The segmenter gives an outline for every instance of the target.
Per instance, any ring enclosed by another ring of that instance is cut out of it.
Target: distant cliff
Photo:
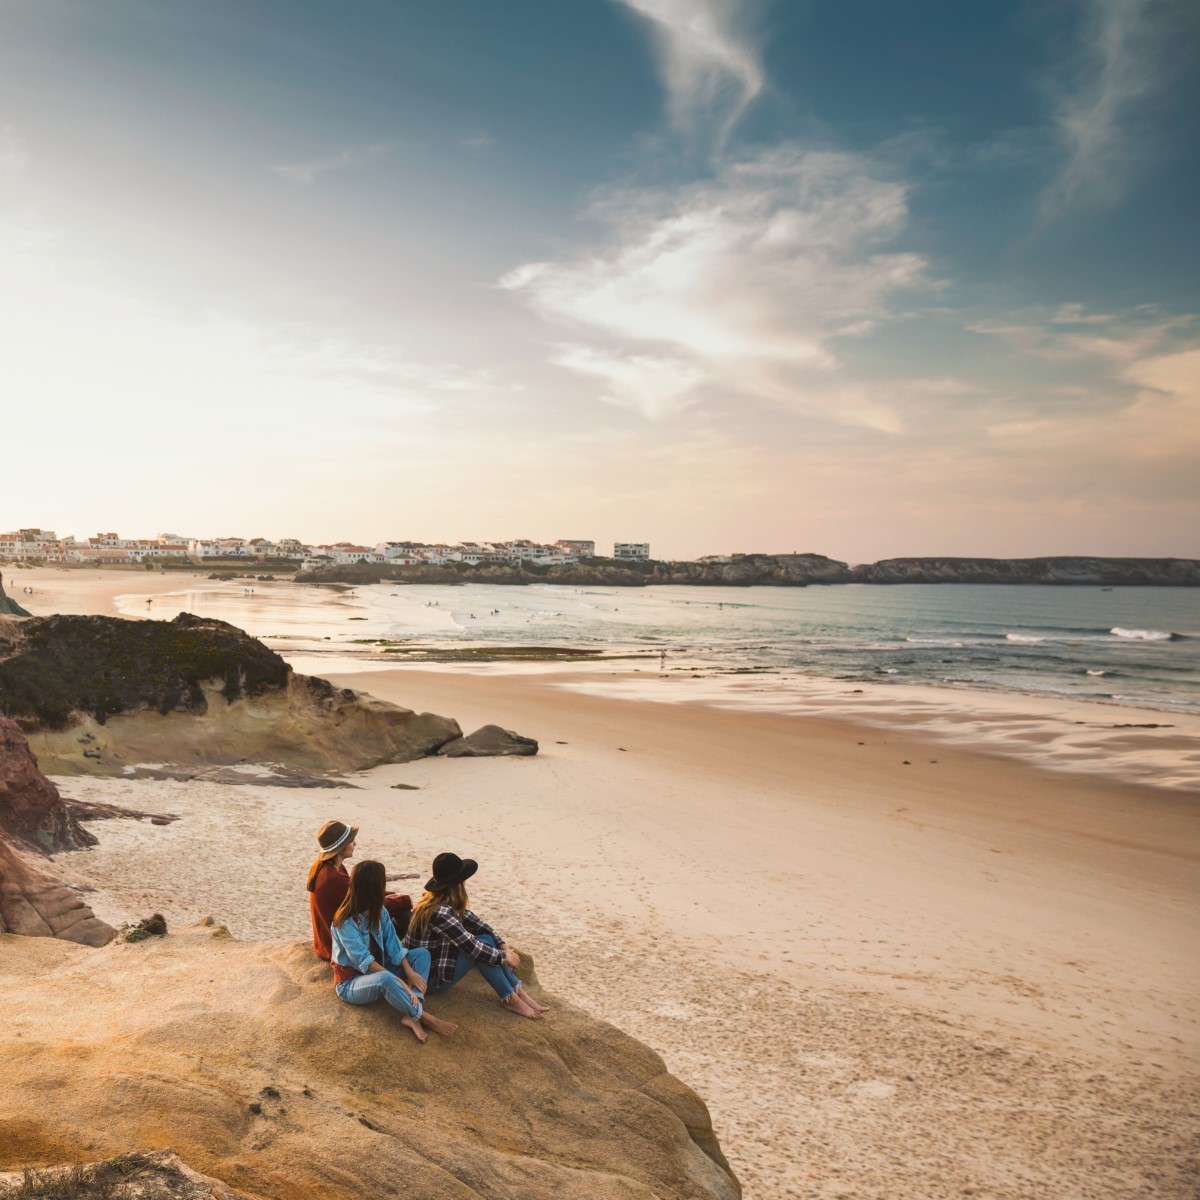
[[[407,584],[484,583],[518,585],[541,582],[575,586],[639,587],[652,585],[733,586],[806,586],[811,584],[986,583],[1089,585],[1200,586],[1200,559],[1055,557],[1020,559],[949,558],[928,557],[891,559],[851,568],[848,564],[813,553],[776,555],[753,553],[730,556],[728,561],[620,563],[610,560],[594,560],[570,566],[449,565],[445,566],[360,563],[324,566],[296,575],[297,582],[361,585],[388,581]]]
[[[1054,557],[1021,559],[937,558],[920,557],[890,559],[853,568],[852,574],[855,582],[885,584],[914,583],[956,583],[1118,586],[1123,585],[1164,586],[1200,586],[1200,561],[1189,559]]]

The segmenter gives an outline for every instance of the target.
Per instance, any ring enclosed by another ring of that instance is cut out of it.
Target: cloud
[[[27,164],[28,156],[25,144],[10,126],[0,126],[0,176],[22,174]]]
[[[308,185],[321,175],[362,165],[387,154],[397,146],[398,142],[385,142],[349,146],[328,156],[300,162],[281,164],[269,164],[267,169],[298,184]]]
[[[1149,12],[1152,0],[1088,0],[1084,26],[1083,62],[1073,89],[1059,93],[1054,123],[1066,158],[1057,175],[1042,197],[1042,218],[1051,218],[1080,203],[1107,205],[1122,195],[1136,147],[1127,124],[1139,101],[1143,100],[1161,83],[1162,71]]]
[[[715,146],[720,148],[739,119],[763,89],[766,78],[757,52],[742,32],[748,5],[734,0],[620,0],[652,23],[667,91],[671,119],[676,129],[692,135],[711,127]]]
[[[601,198],[592,211],[606,228],[607,238],[593,251],[560,260],[525,264],[500,279],[501,286],[525,298],[546,320],[571,327],[592,340],[586,351],[576,347],[559,363],[609,380],[627,405],[656,415],[678,406],[684,391],[674,390],[667,403],[663,363],[691,388],[708,380],[779,399],[788,387],[771,373],[777,368],[828,371],[837,366],[837,339],[859,336],[887,318],[892,295],[927,284],[923,257],[886,248],[908,219],[905,186],[878,176],[866,156],[785,146],[725,163],[713,179],[673,189],[617,191]],[[648,388],[643,403],[632,397],[639,384]]]
[[[475,129],[462,139],[460,144],[464,149],[473,154],[478,154],[491,147],[494,143],[494,139],[483,129]]]
[[[597,377],[605,381],[607,387],[600,398],[616,406],[638,412],[649,419],[659,419],[679,412],[689,404],[689,395],[705,378],[704,373],[687,360],[676,357],[637,353],[621,356],[591,347],[578,345],[561,346],[551,360],[554,364],[576,372]]]

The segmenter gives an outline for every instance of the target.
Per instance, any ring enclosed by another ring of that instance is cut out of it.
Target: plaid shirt
[[[409,948],[423,947],[429,950],[432,959],[430,985],[444,986],[452,982],[459,950],[475,960],[496,966],[504,960],[505,952],[479,940],[484,935],[490,935],[499,946],[504,944],[504,939],[469,909],[459,918],[451,906],[445,905],[435,910],[424,933],[418,936],[410,929],[404,938],[404,945]]]

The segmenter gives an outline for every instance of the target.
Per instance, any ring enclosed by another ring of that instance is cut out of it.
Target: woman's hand
[[[503,951],[505,955],[504,960],[505,964],[515,969],[520,967],[521,961],[519,954],[511,948],[506,946]]]
[[[407,982],[414,991],[423,995],[426,991],[427,987],[427,981],[422,978],[414,969],[408,968],[406,975]]]

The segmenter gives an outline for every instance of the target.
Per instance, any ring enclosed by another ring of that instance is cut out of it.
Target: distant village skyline
[[[516,539],[448,543],[394,540],[365,545],[349,542],[307,543],[290,536],[281,539],[228,537],[201,538],[162,532],[151,538],[127,538],[114,531],[101,532],[81,540],[40,527],[26,527],[0,534],[0,561],[32,561],[64,565],[122,565],[162,561],[200,563],[238,560],[286,560],[299,562],[302,569],[327,563],[343,565],[361,562],[398,565],[505,564],[563,565],[597,557],[596,541],[588,539],[559,539],[552,544]],[[613,543],[611,559],[625,562],[650,561],[650,543]],[[709,559],[720,560],[729,556],[713,555]]]

